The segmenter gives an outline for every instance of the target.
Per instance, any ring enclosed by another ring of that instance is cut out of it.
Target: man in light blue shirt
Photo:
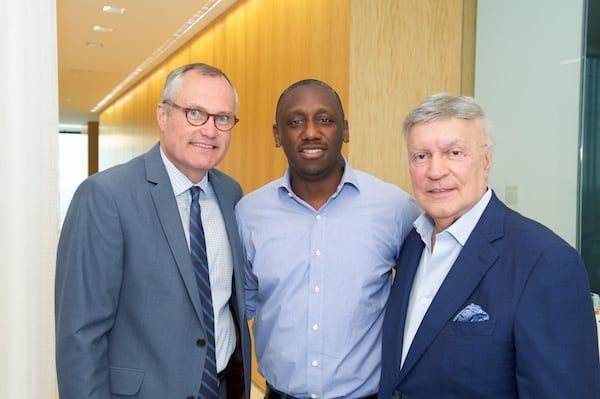
[[[392,279],[392,271],[404,239],[419,212],[416,202],[401,189],[350,167],[341,153],[342,144],[349,141],[349,131],[339,96],[330,86],[318,80],[303,80],[292,85],[282,93],[277,104],[276,122],[273,128],[275,145],[284,149],[289,166],[284,176],[245,196],[237,205],[236,212],[245,251],[246,311],[249,319],[254,318],[254,338],[259,371],[267,381],[267,399],[290,398],[362,398],[376,395],[380,374],[382,321]]]

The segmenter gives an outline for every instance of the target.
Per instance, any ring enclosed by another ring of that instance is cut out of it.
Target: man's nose
[[[207,120],[206,121],[201,127],[203,128],[202,131],[205,136],[210,137],[214,137],[218,135],[219,131],[216,127],[215,121],[216,123],[215,116],[213,115],[209,115]]]
[[[438,179],[444,176],[448,173],[448,166],[446,160],[442,156],[434,154],[431,158],[428,169],[428,176],[432,179]]]
[[[302,138],[306,140],[316,139],[320,137],[321,137],[322,133],[321,130],[321,126],[316,122],[311,120],[307,120],[305,124],[302,133]]]

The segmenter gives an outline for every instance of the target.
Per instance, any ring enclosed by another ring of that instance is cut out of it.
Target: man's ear
[[[486,145],[485,154],[484,159],[485,165],[484,167],[486,171],[486,173],[489,173],[490,170],[492,165],[492,152],[491,145],[487,144]]]
[[[164,131],[164,127],[166,123],[167,114],[167,110],[165,109],[165,105],[161,103],[160,102],[157,106],[156,112],[157,122],[161,131]]]
[[[279,128],[278,130],[277,124],[273,124],[273,133],[275,145],[275,147],[280,147],[281,145],[279,133]]]
[[[347,120],[344,120],[343,138],[343,142],[346,143],[350,142],[349,141],[349,125]]]

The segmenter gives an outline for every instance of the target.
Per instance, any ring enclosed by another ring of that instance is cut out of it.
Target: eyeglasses
[[[200,109],[185,108],[169,101],[163,101],[163,103],[180,110],[184,113],[189,124],[196,126],[201,126],[205,124],[212,115],[213,119],[214,125],[218,130],[225,132],[231,130],[239,120],[239,119],[232,115],[224,114],[212,114]]]

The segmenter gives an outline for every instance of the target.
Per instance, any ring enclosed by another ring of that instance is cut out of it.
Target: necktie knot
[[[201,188],[197,186],[192,186],[190,189],[192,198],[192,202],[198,203],[199,199],[199,195],[201,190]]]

